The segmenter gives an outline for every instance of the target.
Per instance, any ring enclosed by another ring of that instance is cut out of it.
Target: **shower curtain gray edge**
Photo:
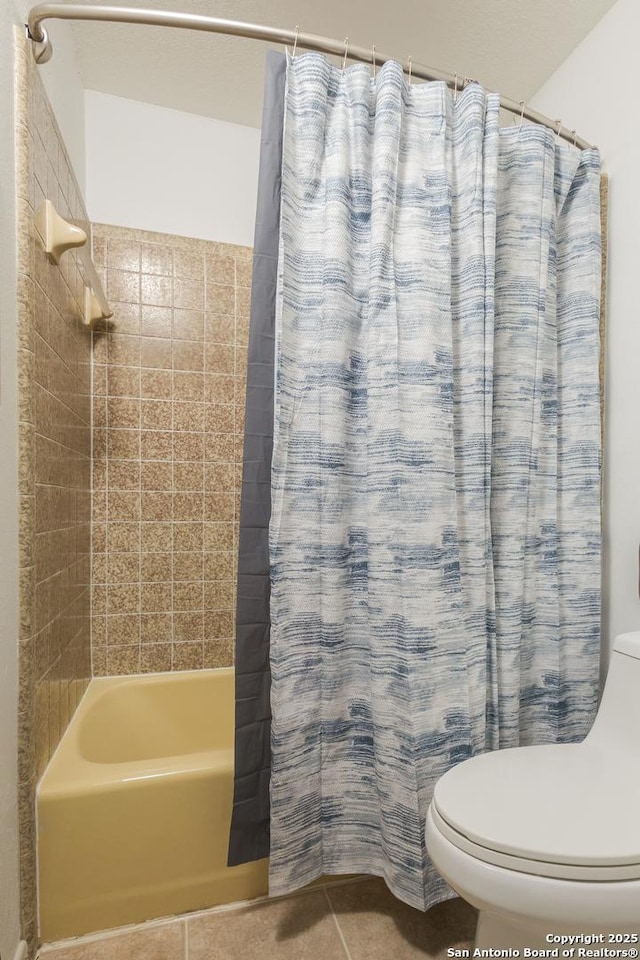
[[[266,857],[269,853],[270,729],[271,725],[269,648],[270,630],[269,606],[270,584],[268,534],[271,504],[270,474],[273,439],[273,400],[275,306],[279,248],[280,192],[286,56],[275,51],[267,51],[265,66],[265,84],[254,248],[246,398],[246,412],[238,555],[235,676],[235,752],[234,797],[229,842],[228,865],[232,866]]]

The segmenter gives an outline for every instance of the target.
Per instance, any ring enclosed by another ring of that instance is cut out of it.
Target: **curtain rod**
[[[54,52],[42,21],[53,19],[117,22],[191,29],[254,39],[328,53],[343,57],[347,52],[348,59],[380,66],[391,57],[376,51],[375,47],[368,49],[316,35],[260,25],[193,14],[113,6],[94,6],[87,4],[43,3],[32,8],[28,16],[27,34],[34,46],[34,56],[38,64],[46,63]],[[589,149],[592,145],[561,124],[530,108],[523,102],[500,96],[500,104],[502,108],[520,117],[554,130],[560,137],[582,149]],[[428,67],[414,66],[409,60],[401,64],[405,72],[418,79],[444,81],[453,89],[462,90],[469,79]]]

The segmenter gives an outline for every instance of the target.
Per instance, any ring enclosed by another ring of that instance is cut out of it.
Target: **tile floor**
[[[313,889],[295,896],[236,908],[208,911],[170,920],[155,922],[110,933],[43,947],[38,956],[44,960],[211,960],[425,960],[429,958],[445,958],[448,947],[468,948],[472,946],[477,916],[475,911],[462,900],[456,899],[441,904],[424,914],[405,905],[391,895],[381,880],[368,879]]]

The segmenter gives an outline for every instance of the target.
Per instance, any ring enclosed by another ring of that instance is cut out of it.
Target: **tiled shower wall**
[[[107,333],[94,333],[93,404],[93,536],[92,557],[93,669],[95,676],[228,666],[233,661],[233,615],[238,506],[241,473],[251,262],[251,249],[105,225],[94,225],[94,258],[115,313]]]
[[[58,267],[48,259],[34,229],[33,217],[47,197],[63,217],[81,222],[88,229],[87,216],[65,147],[23,37],[16,37],[18,206],[19,428],[20,456],[20,544],[19,743],[21,898],[23,933],[32,950],[36,940],[35,785],[67,726],[90,677],[90,490],[91,336],[80,314],[84,288],[75,254],[66,253]]]

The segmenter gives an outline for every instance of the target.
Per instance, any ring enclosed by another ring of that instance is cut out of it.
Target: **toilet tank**
[[[615,640],[604,691],[596,719],[591,731],[586,739],[591,744],[606,744],[607,749],[612,750],[633,751],[636,755],[640,755],[640,631],[619,635]]]

